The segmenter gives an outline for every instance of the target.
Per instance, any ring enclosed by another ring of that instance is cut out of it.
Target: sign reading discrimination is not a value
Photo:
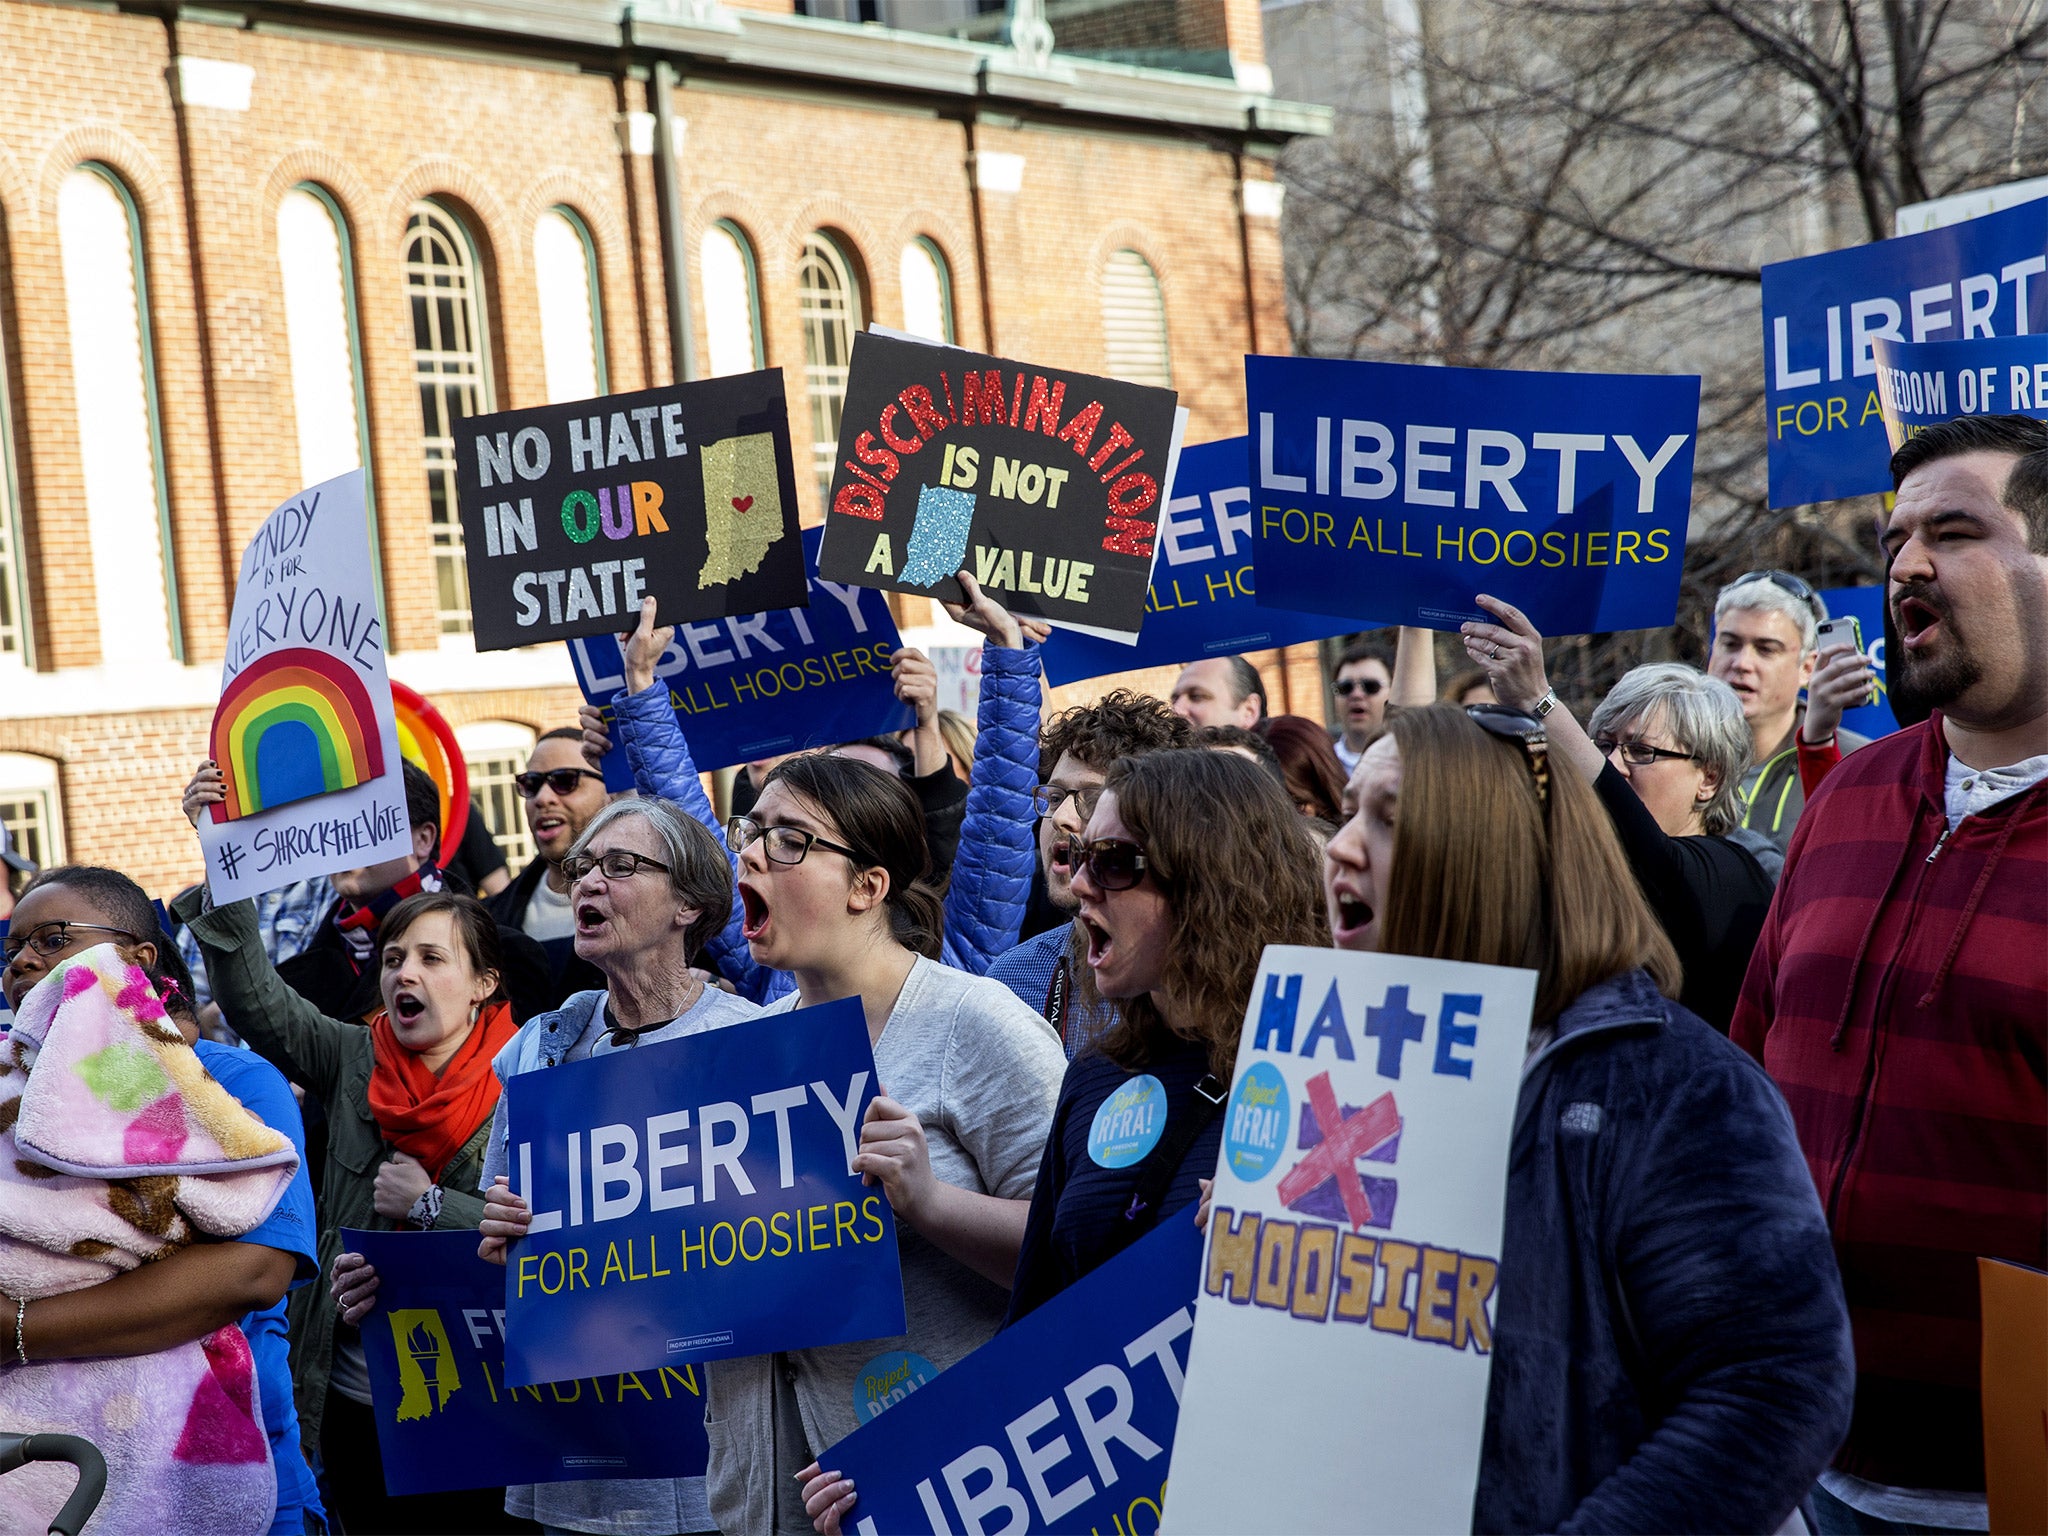
[[[506,1377],[514,1386],[890,1336],[903,1333],[905,1316],[893,1211],[882,1191],[851,1170],[865,1109],[878,1090],[865,1016],[857,998],[796,1010],[512,1078],[506,1085],[513,1183],[535,1212],[528,1235],[514,1247],[506,1273]]]
[[[268,515],[244,549],[231,615],[219,702],[209,732],[209,755],[222,769],[227,797],[197,823],[209,888],[216,905],[254,896],[301,880],[404,856],[412,850],[399,745],[372,570],[362,471],[354,470],[300,492]]]
[[[747,614],[806,602],[785,394],[779,368],[637,392],[470,418],[460,424],[454,460],[477,649],[487,650],[631,629],[643,596],[655,596],[662,623]]]
[[[1697,376],[1562,374],[1249,355],[1246,364],[1259,604],[1444,630],[1489,617],[1474,600],[1482,592],[1518,605],[1543,633],[1555,635],[1665,626],[1674,620],[1689,513],[1700,386]]]
[[[1171,480],[1178,403],[1175,392],[867,332],[855,339],[820,570],[831,579],[959,602],[962,596],[955,574],[963,568],[1011,611],[1071,626],[1135,636],[1143,618],[1160,504]]]
[[[1249,1004],[1224,1122],[1191,1356],[1168,1484],[1164,1529],[1173,1533],[1284,1531],[1401,1532],[1469,1530],[1483,1438],[1509,1147],[1536,983],[1535,972],[1399,956],[1273,945],[1265,951]],[[1246,1404],[1294,1406],[1248,1414]]]

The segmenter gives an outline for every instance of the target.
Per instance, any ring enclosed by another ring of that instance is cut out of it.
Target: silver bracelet
[[[26,1366],[29,1362],[26,1354],[24,1335],[27,1298],[20,1296],[17,1300],[17,1314],[15,1334],[15,1340],[18,1363]]]

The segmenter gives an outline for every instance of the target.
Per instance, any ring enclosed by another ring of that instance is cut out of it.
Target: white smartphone
[[[1859,620],[1854,614],[1826,619],[1817,625],[1816,636],[1817,649],[1825,650],[1833,646],[1848,645],[1858,656],[1866,656]],[[1873,672],[1871,686],[1863,702],[1867,705],[1874,705],[1879,701],[1875,677]]]

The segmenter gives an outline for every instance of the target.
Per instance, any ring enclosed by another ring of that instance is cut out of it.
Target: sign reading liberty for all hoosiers
[[[456,477],[477,650],[499,649],[632,629],[643,596],[654,595],[664,625],[808,605],[784,389],[780,369],[467,419],[456,434]]]
[[[1012,612],[1128,638],[1142,625],[1160,508],[1170,485],[1178,426],[1175,392],[865,332],[856,339],[819,573],[833,580],[961,602],[956,573],[963,569]]]

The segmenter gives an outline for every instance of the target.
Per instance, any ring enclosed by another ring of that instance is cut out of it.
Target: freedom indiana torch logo
[[[393,1335],[402,1395],[395,1417],[399,1423],[429,1418],[443,1407],[461,1384],[451,1343],[436,1309],[395,1309],[388,1314]]]

